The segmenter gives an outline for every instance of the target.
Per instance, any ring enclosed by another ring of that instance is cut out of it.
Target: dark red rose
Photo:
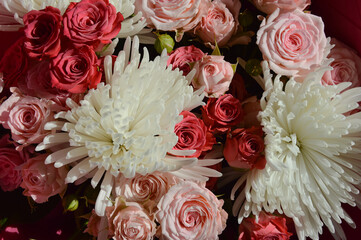
[[[93,49],[85,45],[79,48],[69,49],[63,52],[60,52],[58,56],[51,60],[50,67],[50,74],[52,86],[57,88],[61,90],[65,90],[71,93],[83,93],[89,88],[95,88],[101,80],[102,74],[98,71],[99,67],[99,61]]]
[[[237,129],[228,134],[225,145],[223,153],[226,160],[231,167],[247,169],[257,168],[258,169],[264,169],[266,162],[265,157],[263,153],[264,151],[264,143],[263,132],[261,127],[254,127],[247,129]]]
[[[240,232],[239,240],[271,240],[269,239],[276,240],[286,240],[290,239],[291,233],[287,232],[286,220],[285,218],[261,212],[259,215],[259,220],[257,223],[254,217],[249,217],[243,220],[239,228],[239,234]]]
[[[111,39],[116,37],[121,28],[121,23],[124,19],[121,13],[117,13],[115,7],[106,0],[101,1],[97,0],[82,0],[81,2],[77,3],[72,2],[67,9],[63,16],[64,35],[72,41],[77,46],[84,44],[90,45],[97,49],[99,44],[107,44],[111,42]]]
[[[178,141],[176,145],[175,145],[173,149],[178,150],[196,150],[196,152],[189,157],[199,157],[203,151],[207,151],[212,149],[213,144],[216,142],[214,137],[212,133],[208,132],[208,131],[202,120],[198,118],[192,113],[187,111],[184,111],[180,114],[183,115],[183,120],[177,124],[176,124],[175,128],[175,132],[178,137]]]
[[[188,46],[183,46],[178,48],[171,53],[167,62],[167,66],[168,65],[172,64],[173,69],[178,68],[179,68],[179,70],[183,71],[183,75],[186,76],[191,70],[190,62],[191,63],[192,63],[202,59],[202,58],[205,54],[198,48],[192,45]]]
[[[26,38],[24,45],[25,48],[28,53],[29,57],[36,58],[40,60],[44,58],[51,58],[57,56],[61,48],[60,42],[61,24],[62,17],[59,9],[49,6],[42,10],[33,10],[24,15],[23,19],[25,27],[24,31]]]
[[[22,77],[25,71],[27,70],[28,62],[27,56],[24,50],[23,46],[25,38],[23,37],[15,42],[5,53],[3,57],[0,62],[0,73],[3,73],[4,89],[4,93],[1,94],[1,96],[10,95],[9,87],[17,86],[18,80]]]
[[[248,94],[245,87],[244,81],[241,75],[237,73],[234,74],[234,75],[228,91],[229,93],[240,101],[243,102],[241,101],[245,100]]]
[[[241,104],[239,100],[235,98],[230,94],[226,94],[218,98],[208,98],[207,105],[202,108],[202,116],[205,123],[209,128],[211,132],[212,131],[225,132],[233,126],[237,125],[243,118],[243,112]]]

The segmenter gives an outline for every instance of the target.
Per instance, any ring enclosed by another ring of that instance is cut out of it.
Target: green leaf
[[[158,37],[156,41],[154,46],[157,52],[160,54],[162,53],[163,49],[166,49],[167,53],[171,53],[174,47],[175,43],[175,42],[171,36],[167,34],[159,34],[157,35]]]
[[[211,55],[222,56],[222,55],[218,46],[217,42],[215,40],[215,47]]]

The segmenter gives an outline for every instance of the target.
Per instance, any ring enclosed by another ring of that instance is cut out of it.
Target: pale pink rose
[[[23,95],[15,89],[12,95],[4,102],[0,105],[0,122],[4,128],[11,130],[11,135],[13,140],[24,146],[34,143],[40,143],[46,135],[50,133],[50,131],[44,130],[45,123],[54,119],[54,114],[51,110],[51,101],[44,99],[40,99],[33,97]]]
[[[148,240],[152,239],[155,234],[156,229],[156,225],[149,215],[142,206],[137,203],[133,202],[126,202],[120,197],[118,197],[115,202],[115,206],[107,207],[106,210],[106,215],[108,219],[109,234],[114,236],[114,240]]]
[[[167,0],[136,0],[135,5],[136,12],[141,11],[143,15],[146,19],[148,26],[149,26],[158,30],[167,31],[176,31],[180,33],[188,31],[194,28],[199,22],[201,18],[206,12],[208,8],[208,0],[175,0],[171,1]],[[180,40],[179,37],[175,39]]]
[[[297,10],[291,12],[281,13],[278,9],[265,19],[264,19],[257,33],[257,43],[263,55],[264,60],[268,61],[270,68],[278,74],[296,77],[296,80],[302,81],[302,77],[313,71],[322,65],[330,50],[330,46],[324,32],[324,25],[321,18],[317,16]]]
[[[278,8],[279,8],[283,11],[292,11],[296,9],[304,10],[307,6],[311,4],[311,0],[253,0],[253,4],[261,11],[267,14],[271,14],[273,12]]]
[[[351,82],[352,84],[350,88],[361,86],[361,59],[354,50],[349,47],[336,39],[333,38],[330,43],[335,45],[328,56],[329,57],[335,60],[329,65],[334,68],[329,71],[325,72],[324,76],[322,78],[322,83],[326,85],[331,85],[338,84],[342,82]]]
[[[194,68],[197,72],[195,76],[192,81],[192,84],[194,88],[198,89],[205,86],[205,90],[207,97],[215,97],[217,98],[223,94],[228,90],[233,77],[233,70],[231,65],[229,62],[225,61],[223,56],[206,55],[208,56],[204,56],[202,60],[196,62]]]
[[[16,150],[14,145],[10,143],[9,138],[9,134],[3,136],[0,140],[0,188],[4,191],[12,191],[19,187],[22,180],[21,174],[21,170],[20,166],[26,161],[27,157],[22,151],[20,152]]]
[[[48,154],[42,154],[35,157],[28,159],[26,163],[22,167],[22,173],[23,181],[20,186],[25,189],[23,193],[26,196],[30,196],[34,201],[38,203],[42,203],[47,201],[49,197],[59,194],[63,193],[66,188],[65,180],[67,173],[66,167],[55,168],[53,164],[46,165],[44,162]]]
[[[166,194],[170,187],[182,180],[176,177],[172,174],[164,172],[155,172],[151,174],[143,175],[138,174],[133,178],[125,178],[121,173],[117,178],[115,182],[115,192],[117,196],[121,196],[128,202],[137,202],[143,204],[150,200],[151,203],[147,205],[151,211],[155,208],[161,198]]]
[[[218,46],[222,46],[226,45],[234,33],[236,29],[236,23],[234,18],[232,14],[221,0],[216,0],[211,2],[211,4],[206,15],[204,15],[198,25],[195,29],[195,33],[202,39],[205,44],[209,44],[213,46],[215,45],[215,40]]]
[[[191,71],[191,67],[190,64],[202,59],[202,58],[205,54],[202,51],[202,50],[192,45],[188,46],[184,46],[180,47],[175,50],[170,54],[168,59],[167,64],[168,65],[172,64],[173,69],[178,68],[179,68],[179,70],[183,71],[183,75],[185,76]]]
[[[169,189],[168,193],[161,199],[158,205],[158,210],[155,216],[160,225],[159,233],[158,231],[157,234],[161,240],[213,240],[218,239],[218,235],[220,235],[226,226],[227,214],[222,208],[223,204],[223,200],[218,200],[216,196],[210,191],[208,189],[193,182],[186,181],[178,184]]]

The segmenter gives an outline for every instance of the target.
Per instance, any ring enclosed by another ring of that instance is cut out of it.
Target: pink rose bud
[[[231,127],[236,125],[240,123],[243,118],[243,112],[242,107],[240,101],[229,94],[226,94],[217,99],[213,98],[208,99],[207,105],[202,108],[202,117],[205,123],[208,127],[211,132],[216,131],[221,132],[225,132],[231,128]]]
[[[28,96],[24,96],[15,90],[15,92],[4,102],[0,106],[0,122],[4,128],[11,130],[11,136],[13,140],[24,146],[34,143],[40,143],[46,135],[50,133],[50,131],[44,130],[45,123],[54,119],[54,114],[51,110],[50,102],[45,99],[40,99],[33,97]]]
[[[266,161],[264,154],[264,145],[263,132],[261,127],[253,127],[249,129],[237,129],[228,134],[223,152],[226,160],[231,167],[246,169],[254,169],[252,168],[262,169],[265,167]]]
[[[338,84],[342,82],[350,82],[351,84],[350,88],[361,86],[361,59],[354,50],[349,47],[336,39],[332,39],[331,44],[335,44],[330,53],[327,57],[334,59],[330,66],[334,68],[326,72],[322,78],[322,83],[326,85],[334,85]]]
[[[33,10],[24,15],[23,19],[25,27],[24,31],[26,38],[24,46],[27,51],[29,56],[33,58],[38,58],[40,61],[44,58],[51,58],[56,56],[59,52],[61,48],[60,43],[61,23],[62,17],[59,9],[49,6],[43,10],[37,11],[38,10]]]
[[[93,49],[85,45],[79,48],[71,48],[59,53],[57,57],[51,60],[50,67],[50,74],[52,86],[57,88],[61,90],[65,90],[71,93],[84,93],[89,88],[95,88],[101,80],[102,75],[100,71],[98,70],[100,63]]]
[[[155,214],[156,218],[160,225],[157,234],[160,239],[194,240],[203,239],[212,240],[216,240],[225,228],[228,215],[222,208],[223,204],[223,200],[218,200],[216,196],[208,189],[193,182],[189,181],[185,181],[178,184],[169,189],[168,193],[163,196],[158,205],[158,210]]]
[[[38,203],[42,203],[48,201],[49,196],[50,197],[64,192],[66,188],[65,180],[67,173],[66,167],[55,168],[53,164],[48,165],[44,163],[46,158],[49,154],[42,154],[30,159],[23,165],[21,172],[22,172],[23,181],[20,186],[25,189],[23,193],[26,196],[30,196],[34,201]]]
[[[195,29],[196,34],[201,38],[204,42],[214,46],[216,40],[217,46],[222,46],[226,45],[228,41],[234,33],[236,28],[236,24],[232,14],[221,0],[216,0],[211,2],[211,5],[208,10],[207,15],[203,16],[199,24]]]
[[[179,68],[179,70],[183,71],[183,75],[185,76],[191,71],[191,67],[190,64],[195,62],[201,60],[205,54],[198,48],[192,45],[188,46],[184,46],[180,47],[175,50],[170,54],[168,59],[167,64],[172,64],[173,69],[178,68]]]
[[[77,46],[86,45],[94,47],[95,50],[99,44],[109,44],[112,38],[115,38],[121,29],[121,23],[124,19],[121,13],[116,11],[116,8],[106,0],[101,1],[97,0],[83,0],[77,3],[71,2],[63,16],[64,34],[71,42]]]
[[[270,14],[273,12],[278,8],[279,8],[283,11],[292,11],[296,9],[304,10],[307,6],[311,4],[311,0],[253,0],[253,4],[261,11],[265,13]]]
[[[180,115],[184,116],[183,117],[182,121],[175,125],[175,132],[178,137],[178,141],[176,145],[175,145],[173,149],[178,150],[196,150],[196,152],[189,157],[199,157],[203,151],[211,150],[216,141],[212,133],[210,133],[202,120],[198,118],[192,113],[187,111],[183,111]]]
[[[224,60],[224,56],[217,56],[212,55],[208,56],[204,56],[202,60],[196,62],[194,68],[197,72],[195,76],[192,81],[192,84],[194,88],[198,89],[205,86],[205,92],[208,97],[214,97],[218,98],[228,90],[233,77],[233,69],[230,63]]]
[[[267,239],[282,240],[289,240],[292,235],[291,233],[287,232],[286,220],[285,218],[272,215],[261,212],[259,215],[259,219],[257,223],[254,217],[249,217],[243,220],[239,228],[239,234],[240,232],[239,240]]]
[[[108,219],[109,234],[113,236],[115,240],[132,239],[152,240],[156,230],[156,225],[153,220],[141,205],[137,203],[133,202],[125,202],[122,198],[118,197],[115,202],[115,206],[107,207],[106,210],[106,215]]]
[[[330,45],[327,40],[324,31],[324,25],[321,18],[314,15],[297,10],[291,12],[281,13],[277,10],[265,19],[262,23],[257,33],[257,43],[263,55],[264,60],[268,61],[271,70],[279,74],[289,76],[295,76],[297,81],[302,81],[303,77],[322,65],[330,50]]]

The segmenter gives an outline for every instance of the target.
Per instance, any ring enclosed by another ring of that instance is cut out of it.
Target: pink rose
[[[304,10],[307,6],[311,4],[311,0],[253,0],[253,4],[261,11],[267,14],[271,14],[273,12],[278,8],[279,8],[283,11],[292,11],[296,9]]]
[[[195,62],[201,60],[205,54],[198,48],[192,45],[188,46],[183,46],[178,48],[171,53],[168,59],[167,63],[168,65],[172,64],[173,69],[178,68],[179,68],[179,70],[183,71],[183,75],[185,76],[191,71],[191,67],[190,64]]]
[[[213,98],[208,99],[207,104],[202,109],[202,117],[205,124],[209,127],[210,131],[214,131],[225,132],[233,126],[237,125],[243,118],[243,114],[242,107],[240,101],[229,94],[226,94],[217,99]]]
[[[209,44],[215,46],[215,40],[218,46],[222,46],[226,45],[234,33],[236,29],[236,23],[234,18],[232,14],[221,0],[212,1],[207,13],[202,18],[198,25],[195,29],[196,34],[202,39],[204,43]]]
[[[0,140],[0,186],[3,191],[12,191],[19,187],[22,180],[21,173],[20,165],[26,161],[26,157],[23,152],[20,152],[15,149],[14,145],[10,144],[9,137],[8,134],[3,136]]]
[[[89,88],[95,88],[101,80],[102,74],[98,70],[100,63],[93,49],[85,45],[81,47],[69,49],[59,53],[57,57],[51,60],[50,67],[50,74],[52,86],[57,88],[61,90],[65,90],[71,93],[83,93]]]
[[[168,193],[161,199],[158,205],[158,210],[155,215],[157,220],[160,224],[159,237],[162,240],[213,240],[218,239],[218,235],[220,235],[226,226],[226,222],[228,215],[222,208],[223,204],[223,200],[218,200],[216,196],[210,191],[208,189],[193,182],[187,181],[178,184],[169,189]]]
[[[226,160],[231,167],[246,169],[254,169],[252,168],[262,169],[265,167],[266,161],[264,154],[264,145],[263,132],[261,127],[254,127],[247,129],[237,129],[228,134],[223,152]]]
[[[143,175],[138,174],[133,178],[125,178],[121,173],[117,178],[115,182],[115,192],[117,196],[121,196],[128,202],[137,202],[141,204],[151,201],[152,203],[148,204],[151,208],[152,211],[163,195],[167,193],[168,189],[180,181],[179,179],[170,173],[155,172],[151,174]]]
[[[135,2],[136,13],[137,12],[141,11],[146,20],[149,27],[164,31],[177,31],[178,35],[182,35],[182,33],[190,30],[194,28],[199,22],[201,18],[206,12],[208,8],[208,0],[176,0],[172,1],[164,0],[155,1],[149,0],[140,0]],[[175,40],[179,41],[182,37],[180,36]]]
[[[15,90],[13,94],[4,102],[0,106],[0,122],[4,128],[11,130],[11,135],[13,140],[24,146],[34,143],[40,143],[47,134],[50,132],[44,129],[44,125],[49,121],[54,120],[53,113],[50,108],[50,102],[45,99],[40,99],[33,97],[28,96],[24,96]]]
[[[204,56],[201,61],[197,61],[193,68],[197,70],[197,72],[195,76],[192,81],[194,88],[198,89],[205,86],[205,92],[208,97],[215,97],[217,98],[223,94],[228,90],[233,77],[233,70],[231,65],[229,62],[225,61],[223,56],[215,56],[211,55],[209,56]]]
[[[352,84],[350,88],[361,86],[361,59],[354,50],[350,48],[341,42],[335,39],[331,39],[331,44],[335,44],[330,53],[327,57],[334,59],[330,66],[334,68],[329,71],[325,72],[324,76],[322,78],[322,83],[327,85],[331,85],[338,84],[342,82],[351,82]]]
[[[183,111],[180,115],[184,116],[183,117],[182,121],[175,125],[175,132],[178,137],[178,142],[172,149],[179,150],[197,150],[194,154],[188,157],[199,157],[203,151],[207,151],[212,149],[212,147],[216,142],[215,138],[214,138],[213,134],[208,131],[207,128],[201,119],[197,118],[193,113],[187,111]]]
[[[115,202],[115,206],[109,207],[106,208],[106,215],[108,219],[108,223],[110,235],[114,235],[114,239],[119,240],[152,240],[156,229],[156,225],[145,210],[138,203],[132,202],[125,202],[122,198],[118,197]]]
[[[78,46],[85,44],[97,48],[99,44],[109,44],[112,38],[115,38],[121,29],[121,23],[124,19],[121,13],[116,11],[116,8],[106,0],[99,1],[97,0],[83,0],[78,3],[71,2],[63,16],[64,31],[64,35],[72,41],[72,43]]]
[[[290,239],[291,233],[287,232],[286,220],[285,218],[272,215],[261,212],[259,215],[259,220],[260,221],[256,222],[254,217],[250,217],[243,220],[239,228],[240,235],[239,240],[266,240],[270,239],[277,240],[286,240]]]
[[[3,78],[2,76],[4,82],[3,91],[0,96],[1,97],[5,96],[10,95],[10,87],[14,87],[17,86],[18,81],[22,78],[23,74],[27,71],[28,62],[27,55],[24,49],[24,42],[25,38],[21,36],[21,38],[17,40],[14,44],[9,47],[6,51],[0,62],[0,73],[3,73]]]
[[[23,181],[20,186],[25,189],[23,193],[26,196],[30,196],[34,201],[38,203],[42,203],[47,201],[49,197],[59,194],[63,193],[66,188],[65,180],[67,173],[66,167],[55,168],[53,164],[48,165],[44,163],[45,160],[48,154],[42,154],[35,157],[28,159],[26,163],[22,167],[22,173]]]
[[[291,12],[281,13],[277,10],[263,21],[257,33],[257,43],[263,55],[264,60],[268,61],[270,68],[278,74],[289,76],[293,76],[298,78],[306,75],[322,65],[328,54],[330,49],[330,45],[327,40],[324,31],[324,25],[321,18],[314,15],[297,10]]]
[[[101,217],[96,214],[94,209],[93,209],[87,225],[87,227],[84,231],[84,233],[87,233],[93,236],[97,237],[99,232],[100,223],[101,219]]]
[[[47,57],[51,58],[56,56],[59,52],[61,48],[60,43],[61,22],[62,18],[60,14],[61,14],[59,9],[49,6],[43,10],[37,11],[38,10],[33,10],[24,15],[23,19],[25,27],[24,31],[26,38],[24,46],[27,51],[29,56],[33,58],[37,58],[40,60]]]

